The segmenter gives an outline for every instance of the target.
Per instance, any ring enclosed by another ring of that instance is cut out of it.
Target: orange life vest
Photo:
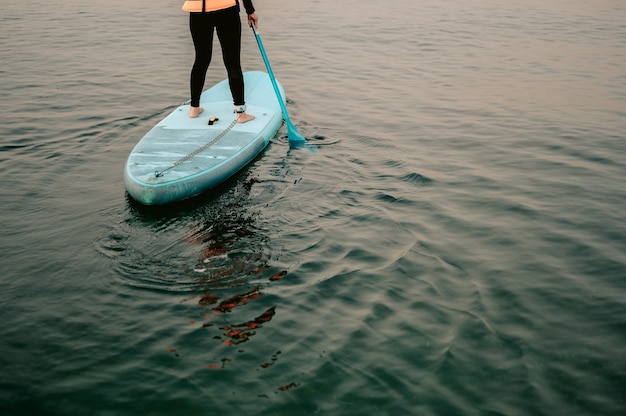
[[[186,0],[182,6],[182,10],[188,12],[207,12],[225,9],[236,5],[236,0]]]

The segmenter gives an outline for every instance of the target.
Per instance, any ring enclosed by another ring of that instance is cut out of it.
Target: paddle
[[[290,145],[297,147],[302,146],[306,144],[306,139],[291,122],[289,117],[279,89],[264,48],[262,42],[261,38],[253,23],[251,27],[253,31],[262,56],[266,67],[283,114],[288,131],[288,137]]]

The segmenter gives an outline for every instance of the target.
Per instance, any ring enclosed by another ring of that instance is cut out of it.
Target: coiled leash
[[[155,178],[159,178],[166,172],[174,168],[204,151],[214,144],[226,135],[237,123],[237,118],[235,118],[229,126],[208,143],[188,154],[182,158],[174,162],[173,165],[161,171],[155,171]],[[209,122],[210,125],[214,123]]]

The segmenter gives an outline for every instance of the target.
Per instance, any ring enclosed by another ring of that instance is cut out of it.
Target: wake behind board
[[[235,119],[228,80],[224,80],[202,93],[200,104],[205,110],[197,119],[188,118],[189,104],[179,106],[150,130],[137,144],[131,152],[125,165],[124,178],[126,189],[132,198],[146,205],[159,205],[189,198],[211,189],[228,179],[252,161],[268,144],[283,122],[281,110],[268,73],[256,72],[244,72],[246,111],[255,116],[254,120],[242,124],[232,123]],[[219,119],[210,126],[208,120],[212,117]],[[283,98],[285,92],[279,84]]]

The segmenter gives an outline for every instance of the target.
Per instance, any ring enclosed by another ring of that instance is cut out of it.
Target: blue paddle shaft
[[[291,123],[285,104],[283,100],[274,75],[260,36],[254,25],[250,25],[253,31],[269,76],[282,111],[288,130],[288,136],[291,142],[304,142],[305,138],[301,135],[295,126]]]

